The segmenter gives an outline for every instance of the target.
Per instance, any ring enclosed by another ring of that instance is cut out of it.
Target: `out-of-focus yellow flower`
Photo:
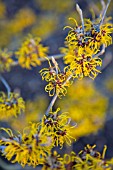
[[[56,31],[58,24],[58,17],[54,15],[48,15],[44,16],[46,15],[40,15],[42,16],[38,16],[37,19],[37,24],[32,28],[31,33],[36,36],[39,36],[44,39],[49,37],[50,35],[54,33],[54,31]]]
[[[0,119],[3,120],[7,119],[13,116],[16,116],[21,113],[24,112],[25,108],[24,102],[22,98],[23,97],[18,96],[20,95],[16,93],[10,93],[10,96],[7,96],[5,93],[1,92],[0,97]]]
[[[3,18],[5,14],[6,10],[6,7],[4,3],[2,2],[0,2],[0,18]]]
[[[50,12],[51,11],[58,13],[64,13],[71,10],[72,8],[73,10],[74,2],[73,0],[72,1],[66,0],[64,0],[60,1],[62,0],[58,0],[54,1],[54,4],[52,0],[45,0],[47,1],[43,0],[35,0],[38,5],[39,5],[41,10],[48,11]]]
[[[31,66],[37,67],[36,66],[41,64],[41,61],[38,59],[46,57],[48,51],[48,47],[42,47],[44,46],[40,43],[41,41],[42,40],[38,37],[33,38],[30,34],[29,36],[22,44],[20,48],[16,53],[15,51],[15,55],[17,56],[19,64],[24,68],[29,69],[31,69]]]
[[[40,72],[41,75],[43,80],[46,80],[48,83],[45,88],[45,91],[48,92],[49,92],[49,96],[53,96],[55,94],[59,95],[57,96],[60,97],[63,95],[65,96],[67,92],[66,86],[67,87],[68,87],[73,83],[69,80],[68,79],[71,74],[70,68],[69,70],[66,66],[64,69],[64,71],[60,71],[60,67],[59,69],[58,64],[54,59],[54,58],[52,59],[54,66],[51,65],[50,60],[49,62],[49,66],[51,67],[47,68],[43,68]]]
[[[65,97],[62,102],[61,99],[58,103],[58,107],[59,105],[63,111],[67,111],[70,113],[70,117],[71,117],[73,122],[74,120],[77,124],[76,130],[73,130],[72,128],[72,133],[75,138],[78,138],[82,136],[89,135],[89,134],[97,132],[103,125],[105,120],[105,115],[108,104],[108,102],[107,98],[97,91],[92,82],[86,79],[83,80],[75,82],[75,84],[68,89],[68,93],[66,97]]]
[[[38,133],[38,125],[36,124],[32,124],[24,130],[22,134],[20,132],[16,137],[10,129],[6,129],[2,128],[4,130],[8,133],[9,137],[10,138],[2,138],[0,141],[0,146],[4,146],[4,148],[2,151],[2,155],[6,157],[7,159],[13,163],[17,162],[23,166],[23,167],[26,165],[35,167],[38,165],[43,163],[47,155],[50,154],[51,147],[49,146],[51,145],[48,141],[49,137],[48,139],[47,136],[40,136]]]
[[[55,150],[52,154],[51,152],[51,155],[45,158],[45,159],[42,170],[51,170],[49,169],[56,170],[66,170],[63,159]]]
[[[27,28],[32,25],[36,22],[36,16],[34,12],[33,13],[32,9],[28,8],[22,8],[24,9],[20,9],[19,12],[17,12],[13,19],[8,23],[8,28],[11,32],[11,33],[15,34],[16,32],[16,34],[22,31],[26,28]]]
[[[13,63],[14,62],[12,58],[10,57],[12,57],[12,53],[7,51],[5,48],[5,50],[1,50],[0,48],[0,72],[9,71],[10,71],[11,66]]]
[[[59,115],[58,112],[60,109],[58,108],[55,112],[51,112],[50,111],[49,116],[45,116],[45,114],[40,124],[41,129],[40,134],[44,134],[49,136],[52,137],[53,145],[56,146],[60,145],[60,147],[63,147],[63,145],[65,142],[69,145],[71,145],[72,141],[72,139],[75,139],[72,137],[71,130],[76,127],[74,126],[70,126],[70,124],[71,118],[66,114],[68,113],[63,113]]]

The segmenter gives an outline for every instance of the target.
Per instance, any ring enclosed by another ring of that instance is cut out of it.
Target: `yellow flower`
[[[9,98],[5,93],[1,92],[0,97],[0,116],[1,114],[0,119],[3,120],[1,119],[6,119],[6,120],[11,117],[14,116],[16,116],[22,112],[24,112],[25,108],[24,102],[22,98],[23,97],[18,96],[20,95],[16,93],[10,93],[10,94]]]
[[[15,53],[18,59],[18,61],[21,67],[22,66],[24,68],[31,69],[31,66],[37,67],[36,66],[41,64],[40,58],[42,58],[46,57],[48,51],[48,47],[43,47],[42,43],[41,45],[40,43],[41,39],[37,37],[33,38],[30,34],[29,36],[23,43],[20,49],[16,52]]]
[[[40,134],[44,134],[48,136],[52,137],[53,142],[54,146],[56,146],[60,145],[60,147],[63,147],[63,145],[65,142],[69,145],[71,145],[72,139],[74,139],[71,134],[71,129],[76,127],[74,126],[70,126],[70,124],[71,118],[66,114],[68,113],[63,113],[59,115],[58,112],[60,109],[58,108],[55,112],[51,112],[50,111],[49,116],[44,116],[41,123],[40,124],[41,129]]]
[[[73,1],[63,0],[62,1],[60,0],[54,1],[54,4],[52,0],[45,0],[47,1],[43,0],[35,0],[37,3],[39,7],[40,5],[41,10],[47,11],[51,12],[52,11],[55,13],[59,13],[57,14],[62,13],[60,14],[70,11],[72,8],[73,10],[74,2]]]
[[[14,18],[10,21],[9,22],[7,27],[9,27],[7,28],[11,31],[11,35],[12,33],[13,35],[23,31],[25,29],[33,25],[36,21],[36,16],[33,10],[29,8],[24,8],[20,9],[15,15]]]
[[[103,169],[107,170],[111,170],[111,165],[106,162],[108,161],[104,160],[105,153],[107,148],[106,145],[103,150],[103,153],[102,154],[94,150],[94,149],[96,146],[97,145],[92,146],[88,145],[83,149],[85,150],[80,151],[78,155],[75,155],[73,163],[74,165],[73,164],[73,169],[80,170],[95,170],[93,169],[98,170],[103,170]]]
[[[62,54],[63,53],[64,54],[64,58],[62,59],[64,59],[64,63],[67,64],[69,64],[77,58],[78,58],[83,55],[90,56],[94,56],[95,54],[95,57],[97,52],[93,49],[87,48],[87,50],[84,49],[84,47],[80,47],[76,49],[76,47],[74,50],[73,46],[69,46],[68,48],[60,48]]]
[[[39,36],[43,39],[46,39],[53,34],[54,34],[54,33],[57,29],[58,23],[59,25],[59,21],[55,14],[53,12],[52,15],[47,15],[47,13],[45,14],[40,15],[37,17],[37,21],[36,25],[33,26],[31,32],[33,35]]]
[[[63,95],[65,96],[67,92],[66,86],[67,87],[68,87],[73,83],[69,80],[68,79],[71,74],[70,68],[69,70],[66,66],[63,71],[60,71],[60,67],[59,69],[58,64],[55,60],[55,64],[53,60],[53,62],[54,66],[51,65],[50,60],[49,62],[49,66],[51,67],[47,68],[43,68],[40,72],[41,75],[43,80],[46,80],[48,83],[45,88],[45,91],[49,93],[49,96],[54,96],[52,95],[57,94],[59,98],[60,97]]]
[[[0,5],[0,18],[4,18],[6,10],[6,6],[5,5],[1,0]]]
[[[83,55],[79,57],[75,57],[77,58],[69,65],[71,73],[72,71],[73,73],[73,77],[76,78],[82,79],[84,77],[89,77],[93,79],[95,79],[95,77],[99,74],[97,73],[101,73],[101,71],[97,69],[97,66],[102,66],[102,60],[100,58],[96,57],[93,58],[92,56],[85,56],[83,53]]]
[[[59,77],[57,78],[56,76],[55,80],[50,81],[46,86],[45,89],[45,91],[49,93],[49,96],[54,96],[56,93],[60,99],[63,94],[65,96],[67,92],[66,86],[67,87],[68,87],[72,84],[68,81],[65,85],[64,83],[66,80],[65,78],[65,81],[62,81],[62,76],[60,79]]]
[[[81,150],[77,155],[76,153],[72,151],[70,155],[69,154],[65,154],[64,157],[64,163],[68,169],[68,165],[70,169],[77,170],[95,170],[93,169],[98,170],[112,170],[113,164],[111,160],[111,162],[106,160],[105,160],[104,156],[105,158],[105,153],[107,148],[108,147],[104,146],[103,152],[102,154],[94,149],[97,146],[95,145],[92,146],[88,145],[83,149],[85,150]]]
[[[79,48],[78,52],[77,50],[73,50],[73,48],[65,48],[61,50],[66,54],[64,57],[64,59],[66,64],[70,63],[69,64],[67,67],[69,71],[70,69],[70,73],[72,73],[73,77],[76,78],[82,79],[84,77],[89,77],[93,79],[99,74],[97,73],[101,73],[102,72],[97,69],[98,65],[99,67],[102,66],[102,60],[98,57],[96,57],[95,52],[94,50],[88,50],[89,55],[88,53],[87,55],[85,51],[83,51],[83,48]]]
[[[91,32],[91,37],[89,41],[89,44],[90,48],[99,49],[100,49],[101,45],[105,44],[106,47],[112,44],[112,38],[110,34],[113,32],[113,24],[112,24],[107,21],[109,23],[105,23],[101,25],[99,24],[100,22],[100,20],[96,19],[95,22],[93,22],[88,19],[84,20],[86,21],[86,28],[88,32]]]
[[[104,43],[106,47],[112,44],[112,38],[110,34],[113,32],[113,24],[109,23],[107,23],[100,25],[100,20],[96,19],[96,20],[97,21],[93,22],[89,19],[85,19],[85,27],[84,32],[82,26],[79,26],[74,18],[69,18],[72,19],[75,23],[75,27],[73,28],[69,26],[64,27],[66,28],[70,28],[71,29],[68,34],[66,38],[66,44],[69,48],[71,46],[78,51],[80,50],[78,49],[82,47],[86,53],[87,55],[88,50],[91,49],[92,51],[92,48],[95,52],[96,54],[100,49],[100,48]]]
[[[5,48],[5,50],[1,50],[0,48],[0,72],[9,71],[10,71],[11,66],[13,63],[13,59],[10,57],[12,57],[12,53],[7,51]]]
[[[23,167],[26,165],[35,167],[38,165],[43,163],[47,155],[50,154],[50,150],[51,150],[50,144],[48,141],[48,139],[50,139],[43,135],[44,136],[40,136],[38,133],[38,125],[36,124],[31,124],[30,126],[26,128],[23,132],[23,134],[19,133],[19,134],[15,136],[10,129],[6,129],[2,128],[4,130],[8,133],[9,137],[10,138],[2,138],[0,141],[0,145],[5,147],[4,148],[2,151],[2,155],[4,156],[13,163],[17,162],[23,166]]]

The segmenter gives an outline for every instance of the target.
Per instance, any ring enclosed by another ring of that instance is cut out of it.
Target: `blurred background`
[[[0,48],[5,50],[5,48],[11,51],[17,50],[21,45],[21,44],[28,34],[31,34],[36,37],[37,36],[42,39],[42,44],[49,47],[49,51],[48,55],[60,54],[59,48],[64,46],[64,40],[67,34],[68,30],[63,30],[63,27],[67,25],[74,26],[73,22],[68,20],[69,16],[75,18],[79,24],[81,24],[79,15],[76,10],[76,3],[78,3],[83,11],[84,18],[92,18],[92,10],[96,15],[98,17],[102,9],[101,1],[95,0],[55,0],[53,3],[53,0],[9,0],[11,1],[4,0],[0,0]],[[107,145],[107,149],[106,156],[107,159],[113,157],[113,87],[113,60],[110,59],[113,58],[113,44],[107,48],[105,54],[100,57],[104,59],[103,65],[102,74],[99,74],[95,80],[93,81],[88,78],[80,81],[76,80],[70,89],[69,87],[67,96],[57,100],[54,108],[61,107],[61,112],[65,111],[69,113],[73,121],[77,123],[77,128],[73,131],[73,135],[77,140],[71,148],[68,146],[64,146],[64,149],[59,151],[62,155],[72,150],[78,153],[86,144],[97,145],[97,150],[101,152],[103,149],[104,145]],[[44,89],[46,83],[42,81],[39,72],[41,69],[48,65],[47,61],[44,61],[40,66],[36,67],[31,70],[27,70],[22,68],[18,66],[13,67],[10,72],[2,73],[2,76],[6,79],[10,86],[13,91],[19,91],[21,95],[26,102],[26,106],[25,113],[16,118],[4,119],[0,119],[0,126],[5,127],[10,127],[14,130],[21,131],[22,133],[23,128],[31,121],[36,122],[40,120],[44,113],[51,99],[46,93]],[[0,169],[8,170],[19,169],[21,170],[21,166],[17,167],[6,160],[2,157],[0,157]],[[107,12],[107,16],[113,16],[113,2],[112,0]],[[61,69],[64,67],[63,59],[58,59],[58,62]],[[7,91],[0,81],[0,91]],[[32,166],[31,168],[26,167],[24,168],[32,170]],[[41,169],[40,167],[35,169]]]

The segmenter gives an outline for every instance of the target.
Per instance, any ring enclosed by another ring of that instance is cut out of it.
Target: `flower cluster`
[[[65,96],[67,92],[66,86],[67,87],[68,87],[73,83],[69,80],[69,76],[71,76],[71,72],[72,71],[68,70],[65,66],[64,71],[61,71],[59,67],[58,68],[58,63],[56,62],[54,58],[52,58],[52,61],[54,65],[53,67],[50,62],[49,60],[49,66],[51,67],[47,68],[43,68],[40,72],[41,76],[42,76],[42,80],[46,80],[47,83],[48,81],[48,83],[45,88],[45,91],[48,92],[49,92],[49,96],[54,96],[52,95],[57,94],[59,98],[60,97],[63,95]]]
[[[9,137],[10,138],[2,138],[0,141],[0,145],[4,147],[4,148],[2,151],[2,155],[4,156],[13,163],[17,162],[23,166],[23,168],[26,164],[29,166],[33,165],[31,166],[35,167],[35,166],[43,163],[45,159],[45,157],[49,155],[51,150],[51,144],[49,141],[49,137],[45,136],[46,135],[41,136],[38,133],[38,124],[32,123],[34,124],[32,124],[24,130],[22,134],[20,133],[17,135],[13,135],[12,131],[9,129],[2,129],[4,130],[8,133]]]
[[[0,128],[7,132],[9,136],[8,138],[2,137],[0,141],[0,145],[1,149],[3,146],[2,152],[3,156],[4,156],[13,163],[17,162],[21,164],[24,167],[27,163],[27,165],[35,167],[37,165],[41,164],[45,164],[46,160],[51,167],[51,162],[48,162],[49,160],[53,155],[51,155],[51,149],[55,146],[61,145],[59,146],[62,147],[65,142],[70,145],[71,144],[71,140],[74,139],[71,135],[71,129],[75,127],[74,126],[70,126],[70,117],[65,113],[60,114],[62,115],[58,115],[59,108],[54,112],[50,112],[48,116],[43,117],[41,122],[37,123],[30,123],[30,125],[24,129],[23,133],[19,133],[18,135],[13,135],[13,133],[10,129]],[[56,159],[60,161],[60,159],[58,155],[54,153],[54,159]],[[57,166],[63,166],[62,162],[61,165],[58,164]]]
[[[112,44],[112,38],[110,35],[113,31],[113,24],[106,22],[108,23],[103,23],[102,20],[97,19],[94,21],[89,20],[91,19],[85,19],[85,24],[83,20],[82,23],[82,25],[78,25],[77,21],[73,18],[69,18],[75,22],[75,28],[67,26],[64,28],[69,28],[71,29],[68,34],[66,38],[66,48],[62,48],[61,51],[65,54],[64,59],[66,64],[69,64],[69,67],[72,72],[74,72],[73,75],[74,77],[82,79],[82,78],[86,76],[91,78],[94,79],[100,72],[97,67],[102,65],[102,60],[98,57],[103,53],[104,53],[106,47]],[[79,14],[81,10],[77,4],[77,9],[79,12]]]
[[[51,136],[54,146],[56,146],[60,145],[60,147],[63,147],[63,145],[65,142],[69,145],[70,145],[72,141],[71,140],[75,138],[72,137],[71,130],[71,129],[75,128],[75,126],[71,126],[70,124],[71,118],[65,113],[63,113],[59,115],[58,112],[60,110],[59,108],[54,112],[50,112],[48,116],[44,116],[40,124],[41,129],[40,133],[42,134],[46,134],[46,136]]]
[[[16,93],[10,93],[10,95],[8,96],[3,92],[1,92],[0,97],[0,119],[4,119],[9,118],[13,116],[16,116],[25,110],[25,107],[24,102],[22,98],[23,97],[18,96],[20,95]]]
[[[30,69],[32,65],[33,66],[36,67],[36,66],[41,64],[41,60],[39,59],[46,57],[48,51],[48,47],[43,47],[42,43],[41,45],[40,43],[41,39],[37,37],[33,38],[30,34],[29,36],[22,44],[22,45],[19,50],[15,52],[15,54],[18,59],[18,61],[21,67],[22,66],[24,68]]]
[[[0,50],[0,72],[9,71],[10,71],[11,65],[13,64],[12,53],[7,51],[8,50]]]
[[[82,79],[85,75],[85,77],[89,77],[93,79],[97,76],[98,73],[101,73],[101,71],[97,69],[98,65],[99,67],[102,66],[102,60],[100,58],[96,57],[93,58],[92,56],[93,49],[92,52],[88,55],[81,54],[81,55],[75,58],[73,62],[71,62],[69,66],[70,72],[72,72],[73,76],[73,78],[75,78]]]
[[[108,160],[107,162],[104,158],[106,150],[106,146],[105,145],[102,155],[99,151],[98,153],[96,150],[93,149],[97,146],[96,145],[92,146],[88,145],[83,149],[85,150],[82,150],[77,154],[73,152],[72,151],[71,155],[64,155],[65,160],[67,156],[68,161],[65,161],[65,164],[69,164],[66,166],[70,168],[70,169],[77,170],[95,170],[93,169],[98,170],[111,170],[113,166],[113,164],[110,164]]]
[[[67,101],[65,108],[71,113],[71,118],[67,112],[59,113],[60,109],[58,108],[53,112],[53,106],[58,96],[60,98],[66,95],[67,91],[67,87],[70,87],[74,78],[83,79],[83,77],[89,77],[94,80],[100,71],[98,67],[102,66],[102,59],[98,57],[105,52],[105,48],[111,44],[112,44],[112,39],[110,34],[113,32],[113,25],[108,22],[104,22],[105,15],[110,2],[109,0],[100,17],[92,21],[89,19],[83,19],[82,11],[77,4],[77,10],[80,16],[82,24],[79,26],[75,19],[71,18],[75,24],[75,28],[67,26],[70,30],[66,38],[66,47],[61,50],[65,54],[64,59],[67,66],[61,71],[58,64],[54,58],[55,57],[46,57],[48,51],[48,47],[44,47],[41,43],[41,38],[33,38],[31,34],[22,44],[19,50],[15,52],[16,58],[18,58],[18,62],[14,62],[27,69],[31,69],[32,66],[36,66],[41,64],[41,61],[48,60],[49,68],[43,68],[40,72],[42,79],[48,83],[45,88],[45,91],[49,93],[49,96],[54,96],[46,111],[43,104],[43,108],[45,113],[42,118],[40,113],[37,117],[37,112],[40,112],[41,103],[42,101],[38,102],[39,106],[28,102],[29,107],[26,109],[26,113],[22,121],[25,127],[23,131],[16,134],[9,128],[0,128],[2,130],[6,132],[7,137],[0,137],[0,151],[5,158],[13,163],[18,163],[24,168],[26,165],[35,167],[41,165],[43,170],[67,170],[71,169],[80,170],[109,170],[113,169],[113,159],[110,161],[105,161],[105,154],[107,147],[105,146],[102,154],[94,150],[95,146],[88,145],[81,151],[77,154],[72,151],[70,155],[66,154],[62,157],[53,149],[57,147],[63,148],[64,144],[72,145],[76,137],[78,138],[81,136],[95,132],[102,126],[105,119],[105,113],[107,106],[107,99],[105,98],[97,92],[92,84],[80,81],[75,84],[74,89],[70,88],[69,94],[66,99]],[[8,84],[2,76],[0,76],[1,81],[7,89],[7,95],[3,92],[0,93],[0,115],[2,120],[13,116],[15,117],[22,112],[25,112],[25,105],[23,100],[18,94],[12,93]],[[22,31],[29,26],[34,24],[36,18],[34,13],[29,9],[19,11],[14,20],[16,25],[13,27],[11,22],[8,28],[14,28],[13,33],[12,35]],[[72,3],[67,0],[62,0],[61,9],[58,7],[61,2],[60,0],[55,1],[55,3],[47,3],[51,0],[47,0],[46,4],[45,6],[44,1],[37,0],[42,10],[56,9],[56,13],[60,13],[64,9],[72,8]],[[1,51],[0,60],[0,71],[10,70],[10,67],[13,62],[10,54]],[[25,24],[23,14],[26,18],[26,22]],[[64,3],[63,1],[68,1],[68,3]],[[49,59],[53,60],[51,65],[51,63]],[[20,125],[16,120],[15,122],[19,124],[16,127]],[[104,7],[104,2],[102,0],[103,5]],[[27,125],[28,121],[30,125]],[[58,56],[63,56],[62,54]],[[43,21],[39,24],[43,23]]]

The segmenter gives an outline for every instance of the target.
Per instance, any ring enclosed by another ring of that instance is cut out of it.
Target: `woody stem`
[[[5,79],[4,80],[3,76],[0,75],[0,79],[2,83],[3,83],[7,90],[8,95],[8,99],[9,98],[11,90],[10,86],[9,85]]]

